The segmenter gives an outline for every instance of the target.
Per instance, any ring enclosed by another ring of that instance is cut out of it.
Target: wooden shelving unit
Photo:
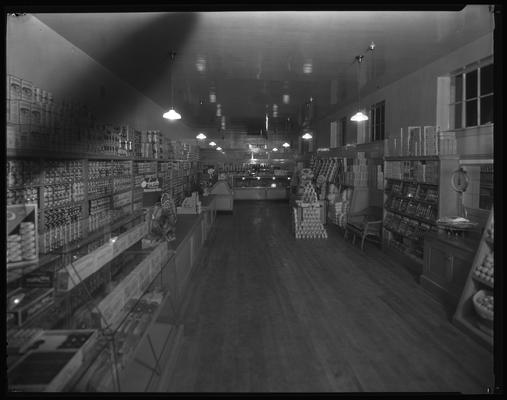
[[[478,271],[484,267],[486,257],[494,252],[494,212],[492,208],[475,256],[467,279],[453,318],[453,323],[460,328],[469,334],[479,342],[492,350],[494,346],[494,338],[493,321],[486,321],[478,315],[474,307],[473,300],[473,296],[480,290],[485,290],[493,293],[494,286],[494,282],[483,274],[478,276]],[[488,269],[494,270],[493,264]]]
[[[422,271],[424,248],[424,233],[430,231],[436,231],[436,219],[445,216],[455,216],[457,211],[457,194],[452,190],[450,179],[452,172],[458,168],[459,156],[390,156],[384,158],[384,205],[383,242],[385,251],[398,253],[409,261],[407,265],[419,275]]]

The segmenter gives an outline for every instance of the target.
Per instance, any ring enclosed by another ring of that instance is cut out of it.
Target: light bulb
[[[216,149],[217,151],[221,151],[222,149],[219,145]]]
[[[286,142],[281,145],[285,148],[291,147],[290,146],[290,144]]]
[[[302,137],[303,139],[308,140],[312,139],[312,135],[311,134],[307,132],[308,133],[305,133]]]
[[[217,145],[216,144],[214,141],[212,141],[208,144],[213,147]]]
[[[276,148],[272,148],[274,149],[271,151],[276,152],[278,151],[278,148],[274,147]]]
[[[196,137],[197,139],[202,140],[206,139],[206,135],[202,133],[199,133]]]

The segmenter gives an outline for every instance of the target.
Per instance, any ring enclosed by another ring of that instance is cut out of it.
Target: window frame
[[[492,86],[492,91],[481,95],[481,72],[483,68],[490,66],[494,66],[494,58],[490,56],[470,64],[460,69],[454,71],[450,73],[450,95],[448,109],[449,115],[452,123],[449,129],[456,130],[460,130],[492,125],[493,121],[481,123],[481,107],[483,100],[490,97],[494,98],[494,86]],[[477,74],[477,92],[474,97],[467,98],[467,76],[474,72]],[[476,117],[474,125],[467,125],[467,105],[472,102],[476,102]],[[455,81],[459,75],[461,78],[461,98],[458,100],[455,95],[456,87]],[[459,128],[456,126],[456,106],[461,107],[460,124]]]
[[[383,140],[385,139],[385,124],[386,120],[385,115],[385,100],[370,105],[368,125],[369,123],[368,132],[368,136],[369,142],[373,142]],[[380,122],[377,121],[377,117],[380,117]]]

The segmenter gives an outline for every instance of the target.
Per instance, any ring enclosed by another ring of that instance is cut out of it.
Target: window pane
[[[478,125],[477,120],[477,100],[466,101],[466,115],[465,113],[466,119],[466,127]]]
[[[481,117],[480,120],[480,124],[492,123],[493,121],[494,98],[494,97],[495,96],[492,95],[481,98],[480,107],[480,113]]]
[[[385,122],[385,104],[386,103],[382,102],[380,108],[381,110],[380,115],[381,117],[380,122],[383,123]]]
[[[493,77],[493,64],[489,65],[481,68],[480,81],[481,87],[481,91],[480,89],[481,95],[482,95],[490,93],[493,93]]]
[[[369,135],[372,141],[374,140],[375,132],[374,134],[375,126],[374,118],[375,110],[374,112],[374,107],[373,105],[370,109],[369,120]]]
[[[462,128],[462,103],[459,103],[454,106],[454,128]]]
[[[383,140],[385,137],[385,126],[383,123],[380,127],[380,135],[379,140]]]
[[[463,81],[461,73],[460,75],[455,76],[454,82],[455,90],[455,96],[453,100],[455,102],[461,101],[462,99],[462,83]]]
[[[473,98],[478,97],[478,93],[477,78],[478,80],[477,69],[466,74],[466,99],[470,99]]]

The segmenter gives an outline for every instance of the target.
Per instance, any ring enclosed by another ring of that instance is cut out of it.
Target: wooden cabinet
[[[422,285],[430,294],[443,303],[451,308],[456,307],[471,266],[475,250],[478,242],[468,239],[450,237],[445,234],[433,233],[434,232],[425,234],[424,241],[424,261],[422,275],[420,279]]]

